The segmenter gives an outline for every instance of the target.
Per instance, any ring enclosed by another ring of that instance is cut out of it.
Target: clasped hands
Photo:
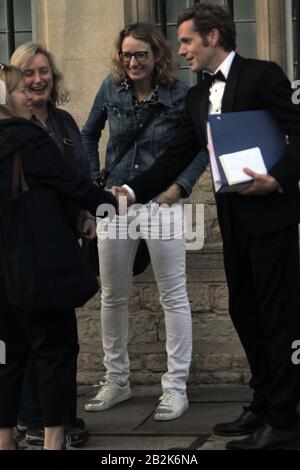
[[[160,206],[164,204],[164,205],[171,206],[174,204],[178,203],[181,197],[181,186],[174,182],[167,190],[163,192],[156,198],[155,203],[155,207],[154,211],[158,211]],[[128,209],[134,202],[129,192],[123,187],[113,186],[106,190],[110,191],[118,200],[119,210],[119,215],[125,215]]]
[[[130,194],[124,187],[117,186],[113,186],[109,188],[106,188],[106,192],[107,191],[111,192],[118,202],[118,215],[124,215],[126,214],[128,209],[134,202]]]

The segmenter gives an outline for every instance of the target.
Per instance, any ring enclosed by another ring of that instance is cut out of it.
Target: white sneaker
[[[128,399],[131,397],[131,393],[130,384],[121,386],[116,383],[106,380],[102,385],[99,391],[96,396],[86,403],[84,407],[85,411],[103,411],[108,409],[119,403]]]
[[[159,399],[160,403],[155,411],[154,418],[156,421],[160,421],[171,420],[179,417],[188,409],[189,405],[188,399],[185,391],[182,392],[178,390],[174,389],[166,389],[163,394]]]

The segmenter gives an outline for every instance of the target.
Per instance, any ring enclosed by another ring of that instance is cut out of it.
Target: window
[[[293,46],[294,68],[294,78],[296,79],[300,79],[300,49],[299,45],[300,37],[300,9],[299,0],[293,0],[292,10],[293,24]]]
[[[239,0],[235,0],[227,3],[231,3],[231,8],[232,10],[237,32],[237,49],[240,54],[245,57],[256,58],[257,54],[256,37],[256,21],[255,4],[255,0],[243,0],[242,2]]]
[[[222,6],[226,6],[231,10],[236,24],[237,34],[237,49],[242,56],[255,58],[257,53],[256,46],[256,27],[255,0],[211,0],[211,3],[218,4]],[[176,51],[178,48],[176,23],[179,13],[184,9],[202,1],[195,0],[155,0],[155,4],[156,24],[160,26],[162,30],[172,44]],[[191,73],[185,59],[179,57],[179,70],[176,76],[191,85],[195,84],[196,80],[195,74]]]
[[[194,0],[156,0],[155,10],[156,18],[156,23],[171,43],[175,51],[178,51],[177,31],[176,24],[179,13],[184,9],[194,5]],[[196,84],[197,77],[191,72],[186,60],[183,58],[178,56],[179,69],[177,72],[177,78],[191,85]]]
[[[284,4],[285,34],[286,63],[286,70],[288,78],[292,81],[300,78],[299,67],[299,58],[300,50],[299,46],[300,36],[299,11],[299,0],[286,0]]]
[[[9,63],[9,57],[13,51],[13,49],[23,43],[32,39],[32,30],[31,7],[31,0],[0,0],[0,62]]]

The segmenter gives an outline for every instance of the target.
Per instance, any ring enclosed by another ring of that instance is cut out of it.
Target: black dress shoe
[[[300,449],[300,434],[299,430],[290,430],[276,429],[267,424],[265,424],[253,434],[243,439],[230,441],[226,445],[226,450],[281,450],[293,450]]]
[[[234,421],[226,423],[220,423],[215,425],[213,429],[214,434],[222,436],[239,436],[251,434],[253,433],[264,424],[264,419],[262,416],[252,412],[245,406],[243,413]]]

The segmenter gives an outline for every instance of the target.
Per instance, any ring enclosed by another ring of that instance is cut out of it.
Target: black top
[[[47,189],[53,189],[57,192],[66,214],[75,233],[78,213],[77,209],[81,208],[88,210],[95,215],[98,206],[102,203],[108,203],[117,207],[116,199],[108,192],[96,187],[89,178],[79,173],[62,155],[61,151],[45,129],[36,122],[21,118],[9,118],[0,120],[0,198],[10,197],[12,193],[12,182],[13,160],[16,151],[21,151],[24,175],[30,190]]]

